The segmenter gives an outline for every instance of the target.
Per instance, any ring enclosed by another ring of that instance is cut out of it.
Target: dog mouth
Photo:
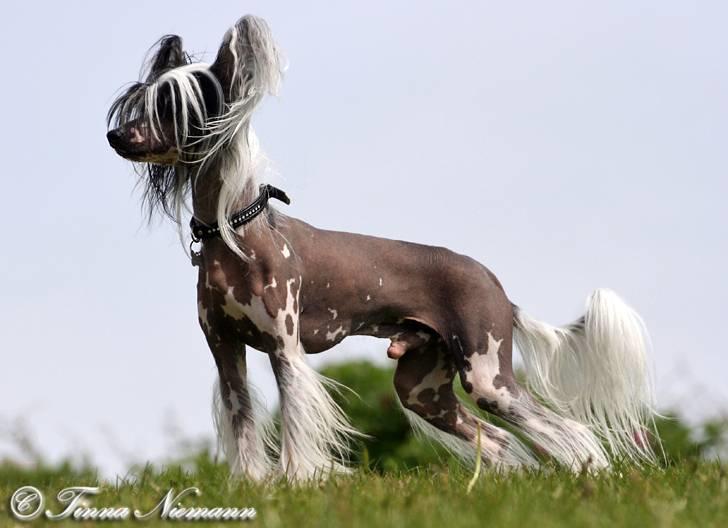
[[[116,154],[129,161],[141,163],[150,163],[162,165],[174,165],[178,160],[178,153],[176,148],[169,148],[163,151],[158,151],[152,152],[131,150],[121,146],[117,146],[111,145]]]
[[[138,152],[128,151],[121,148],[113,147],[116,153],[123,158],[133,162],[148,163],[163,165],[174,165],[178,159],[177,151],[174,147],[162,152]]]
[[[173,146],[157,145],[157,148],[147,148],[151,145],[146,144],[142,137],[135,137],[135,141],[130,143],[125,135],[117,129],[107,133],[107,140],[118,156],[133,162],[150,163],[164,165],[174,165],[178,160],[178,152],[177,148]]]
[[[125,159],[135,162],[139,162],[143,161],[143,155],[139,153],[135,153],[124,149],[120,147],[111,146],[116,154]]]

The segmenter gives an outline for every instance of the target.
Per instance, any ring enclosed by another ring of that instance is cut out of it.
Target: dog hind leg
[[[515,436],[481,419],[466,409],[459,401],[453,390],[453,382],[457,371],[443,341],[437,336],[432,335],[426,343],[416,348],[411,348],[399,360],[395,375],[395,388],[406,415],[415,430],[439,442],[465,462],[471,464],[475,461],[478,445],[477,432],[480,428],[480,446],[482,458],[485,464],[497,469],[535,466],[537,461]]]
[[[559,415],[541,404],[522,387],[517,384],[513,375],[511,363],[512,342],[510,324],[499,330],[504,336],[497,340],[492,331],[488,332],[477,341],[462,339],[457,342],[465,358],[464,367],[461,371],[461,379],[465,389],[480,408],[496,415],[518,428],[536,445],[565,466],[578,470],[585,466],[595,469],[608,467],[608,456],[596,435],[585,425]],[[483,343],[482,349],[478,349],[477,342]]]

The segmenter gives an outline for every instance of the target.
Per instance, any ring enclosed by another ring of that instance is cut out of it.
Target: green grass
[[[364,362],[356,362],[329,367],[325,373],[355,390],[359,398],[347,392],[334,395],[357,429],[371,435],[354,445],[353,460],[361,469],[350,475],[303,487],[293,487],[281,482],[265,486],[231,481],[226,468],[211,461],[209,443],[181,442],[176,456],[182,461],[158,470],[150,466],[133,471],[128,479],[101,483],[101,494],[92,500],[92,506],[124,506],[149,512],[172,487],[178,492],[192,485],[201,489],[202,496],[184,498],[184,506],[254,507],[258,515],[248,526],[287,527],[349,526],[382,528],[433,527],[541,528],[571,526],[638,527],[728,527],[728,476],[720,463],[700,461],[727,451],[728,420],[719,417],[692,428],[676,417],[659,419],[657,425],[665,450],[667,468],[639,471],[627,468],[600,475],[576,475],[556,470],[495,476],[485,470],[468,495],[467,491],[472,475],[455,464],[443,451],[413,437],[411,428],[401,413],[391,387],[392,371]],[[20,451],[33,461],[31,470],[0,460],[0,528],[23,525],[11,519],[8,499],[19,486],[34,485],[46,495],[47,505],[56,513],[63,508],[53,499],[58,491],[69,486],[95,486],[99,482],[93,470],[78,470],[69,465],[49,466],[27,432],[19,431],[15,436]],[[167,526],[171,523],[159,521],[116,523],[110,525]],[[79,526],[83,523],[35,521],[32,525]],[[239,523],[229,522],[216,525],[229,526]]]
[[[470,474],[455,467],[432,466],[428,469],[386,474],[359,471],[350,476],[334,478],[316,485],[292,487],[284,483],[261,485],[230,481],[226,468],[212,463],[205,457],[200,457],[188,470],[176,465],[159,471],[147,466],[126,480],[102,483],[102,494],[92,500],[92,506],[128,506],[145,510],[151,509],[171,487],[178,491],[189,486],[199,486],[203,495],[182,500],[185,506],[232,506],[257,508],[257,517],[249,526],[286,527],[330,526],[379,527],[431,526],[440,528],[525,526],[531,528],[571,526],[728,526],[728,479],[724,468],[717,463],[689,462],[674,464],[667,469],[642,471],[626,470],[598,476],[573,475],[558,471],[503,475],[484,472],[470,494],[466,493]],[[97,485],[93,472],[74,470],[68,466],[31,470],[0,464],[0,493],[3,497],[0,513],[0,526],[21,526],[10,517],[8,498],[19,485],[32,484],[45,493],[48,507],[58,511],[62,509],[53,498],[57,491],[69,485]],[[79,526],[84,524],[74,521],[58,522],[36,521],[33,525]],[[155,521],[112,524],[160,526],[169,522]],[[237,522],[204,524],[232,526]]]

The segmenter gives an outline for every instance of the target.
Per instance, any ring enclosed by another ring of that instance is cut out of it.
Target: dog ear
[[[146,69],[146,82],[152,82],[165,72],[183,65],[189,64],[190,59],[187,53],[185,53],[182,47],[182,38],[176,35],[165,35],[151,48],[156,50],[148,61]]]
[[[209,69],[219,80],[227,103],[232,103],[255,96],[259,97],[266,93],[276,94],[281,76],[281,68],[279,52],[272,38],[270,28],[264,20],[247,14],[226,32],[215,61]]]

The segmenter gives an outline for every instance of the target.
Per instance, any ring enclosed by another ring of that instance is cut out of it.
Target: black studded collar
[[[262,184],[260,187],[260,194],[251,204],[233,214],[228,220],[233,228],[237,228],[250,222],[265,209],[270,198],[280,200],[286,204],[290,204],[290,200],[285,192],[269,184]],[[193,242],[200,242],[200,241],[220,236],[220,229],[217,222],[210,224],[204,224],[193,217],[190,221],[191,234]]]

